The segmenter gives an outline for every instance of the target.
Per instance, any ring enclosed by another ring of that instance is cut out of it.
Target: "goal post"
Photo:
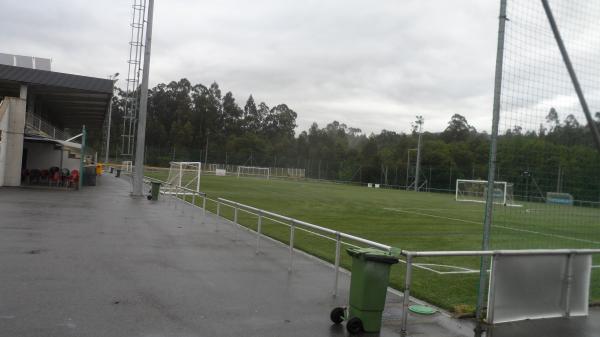
[[[237,171],[237,177],[243,176],[262,177],[269,179],[271,175],[271,171],[270,168],[265,167],[243,166],[238,166]]]
[[[122,169],[125,171],[123,172],[132,173],[133,169],[133,165],[132,161],[122,161]]]
[[[202,168],[201,162],[171,162],[170,165],[166,191],[173,193],[175,188],[182,187],[198,193],[200,192],[200,184]],[[181,191],[180,194],[193,194],[189,191]]]
[[[488,180],[475,180],[457,179],[456,182],[455,201],[485,203],[487,194],[488,184]],[[503,181],[496,181],[492,192],[494,204],[506,205],[507,206],[515,206],[513,198],[513,184]]]

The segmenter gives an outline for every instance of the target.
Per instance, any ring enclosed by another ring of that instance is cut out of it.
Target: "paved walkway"
[[[24,189],[0,189],[0,336],[14,337],[91,336],[97,337],[220,336],[346,336],[345,327],[332,325],[328,318],[331,308],[346,304],[349,275],[343,274],[340,281],[340,297],[331,297],[333,274],[331,266],[303,254],[296,254],[293,273],[289,274],[287,247],[263,239],[261,255],[254,254],[255,236],[245,231],[238,231],[229,223],[210,214],[205,219],[200,210],[163,201],[154,203],[142,198],[136,199],[129,196],[130,186],[127,181],[106,175],[98,179],[98,186],[86,188],[79,192]],[[410,336],[473,336],[471,322],[453,320],[441,314],[430,317],[410,316]],[[399,336],[400,297],[390,293],[384,316],[384,328],[379,336]],[[512,335],[499,331],[494,336],[520,336],[513,327]]]

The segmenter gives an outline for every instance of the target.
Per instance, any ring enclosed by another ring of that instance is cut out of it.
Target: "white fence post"
[[[290,237],[289,248],[290,252],[289,261],[289,272],[291,273],[293,269],[293,265],[294,245],[295,225],[295,224],[294,220],[290,220]]]
[[[333,293],[333,297],[336,297],[338,292],[339,273],[341,249],[341,236],[339,232],[336,232],[336,238],[335,259],[335,271],[334,282]]]
[[[401,325],[401,336],[406,336],[407,328],[408,313],[410,301],[410,293],[412,273],[412,264],[413,256],[409,254],[406,257],[406,266],[405,281],[405,285],[403,295],[403,307]]]
[[[259,254],[260,248],[260,241],[262,222],[262,212],[259,211],[258,213],[257,228],[257,233],[256,250],[256,254]]]

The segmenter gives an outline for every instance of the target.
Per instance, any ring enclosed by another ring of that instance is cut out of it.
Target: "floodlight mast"
[[[417,116],[417,123],[419,127],[418,134],[417,155],[416,163],[415,178],[415,191],[418,192],[419,190],[419,179],[420,173],[421,151],[421,145],[422,127],[424,120],[422,116]]]
[[[147,112],[148,90],[149,70],[150,66],[151,48],[152,34],[153,16],[154,0],[149,0],[148,5],[148,9],[146,37],[146,44],[144,50],[144,60],[143,75],[141,89],[141,94],[139,116],[137,128],[137,132],[135,156],[135,164],[133,184],[133,196],[143,196],[143,190],[144,165],[145,149],[145,144],[146,122]]]

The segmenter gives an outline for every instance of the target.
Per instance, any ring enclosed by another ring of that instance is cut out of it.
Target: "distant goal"
[[[201,166],[201,162],[171,162],[170,164],[169,173],[167,181],[167,185],[163,190],[168,194],[191,195],[200,192]]]
[[[270,168],[263,167],[245,166],[238,166],[237,175],[238,178],[242,176],[247,176],[263,178],[269,179],[271,175],[271,171]]]
[[[484,180],[472,180],[456,179],[456,188],[455,197],[456,201],[484,203],[486,202],[486,198],[488,186],[488,181]],[[494,181],[493,198],[494,204],[509,206],[521,206],[514,203],[513,194],[513,185],[514,184],[502,181]]]

